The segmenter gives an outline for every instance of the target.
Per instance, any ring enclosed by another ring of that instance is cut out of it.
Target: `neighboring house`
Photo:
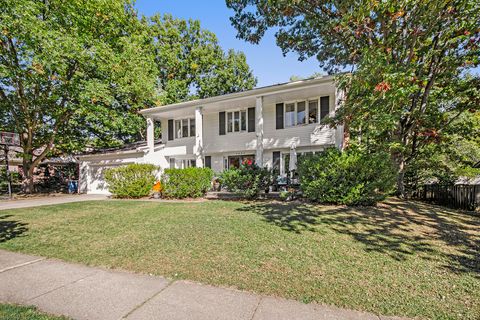
[[[288,169],[289,156],[292,148],[298,154],[319,152],[329,147],[341,148],[343,141],[343,127],[333,128],[319,123],[326,117],[333,115],[341,100],[341,92],[335,87],[333,75],[324,77],[269,86],[241,92],[147,109],[140,112],[147,119],[147,143],[133,148],[120,150],[99,154],[84,155],[79,157],[81,170],[80,181],[80,191],[91,193],[108,193],[103,177],[104,170],[109,167],[130,163],[152,163],[164,168],[182,168],[191,166],[210,167],[217,173],[233,166],[237,166],[246,159],[252,159],[259,165],[274,168],[281,174],[285,174]],[[154,127],[156,123],[161,125],[162,131],[161,143],[154,142]]]

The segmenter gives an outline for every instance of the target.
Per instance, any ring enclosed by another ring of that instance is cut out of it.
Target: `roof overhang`
[[[317,78],[286,83],[263,87],[250,90],[202,99],[194,100],[178,103],[141,110],[140,113],[145,117],[155,117],[155,115],[166,113],[173,113],[176,111],[190,107],[196,107],[200,106],[205,107],[213,106],[223,102],[240,102],[254,99],[257,97],[264,97],[275,94],[280,94],[302,89],[308,89],[323,84],[333,83],[335,79],[335,75],[330,75]]]
[[[78,159],[78,160],[83,161],[95,160],[102,159],[109,159],[120,158],[133,157],[137,156],[139,157],[144,155],[145,151],[146,150],[141,150],[135,149],[133,150],[119,151],[104,153],[99,153],[83,155],[78,155],[74,157]]]

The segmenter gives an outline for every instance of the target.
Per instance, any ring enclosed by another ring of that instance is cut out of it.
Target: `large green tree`
[[[390,151],[398,169],[397,189],[400,195],[405,195],[404,175],[409,166],[424,148],[440,138],[443,132],[466,110],[473,112],[480,107],[480,90],[478,77],[466,76],[469,70],[479,65],[480,18],[480,3],[476,0],[437,0],[433,1],[413,0],[366,0],[360,1],[328,0],[227,0],[227,5],[236,12],[231,19],[233,25],[237,28],[239,37],[257,44],[268,28],[276,28],[277,43],[285,53],[293,51],[298,53],[300,59],[315,56],[327,72],[352,71],[338,76],[339,86],[347,91],[345,101],[331,124],[343,123],[349,132],[365,139],[374,147],[386,148]]]
[[[247,63],[244,53],[230,50],[226,54],[219,44],[215,34],[202,28],[198,20],[186,20],[174,18],[170,15],[161,16],[155,15],[149,19],[150,30],[155,46],[155,61],[157,66],[160,95],[159,103],[166,104],[199,98],[203,98],[251,89],[255,86],[257,81]]]
[[[121,128],[126,136],[132,134],[123,115],[148,105],[153,96],[156,74],[152,51],[152,42],[145,24],[140,23],[130,0],[73,0],[69,1],[53,0],[46,1],[32,0],[0,0],[0,121],[3,129],[20,133],[25,181],[24,185],[27,192],[32,192],[34,168],[46,157],[54,152],[77,150],[93,139],[115,139],[119,138],[106,133],[112,128]],[[122,134],[120,129],[117,136]]]

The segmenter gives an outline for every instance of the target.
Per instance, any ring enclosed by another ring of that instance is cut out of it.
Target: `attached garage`
[[[109,195],[108,186],[104,178],[105,171],[109,168],[135,163],[143,163],[145,150],[144,150],[145,142],[144,144],[132,149],[125,149],[105,151],[77,156],[80,165],[79,188],[79,193],[96,194],[105,194]]]

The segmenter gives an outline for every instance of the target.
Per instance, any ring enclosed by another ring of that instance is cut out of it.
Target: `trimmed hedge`
[[[163,195],[170,198],[195,198],[203,196],[211,187],[211,183],[213,176],[213,171],[208,168],[203,168],[189,167],[191,168],[179,169],[165,169],[164,173],[162,177]]]
[[[108,184],[108,189],[115,198],[141,198],[149,195],[156,180],[156,174],[159,168],[152,164],[131,164],[127,165],[108,169],[105,172],[105,179]]]
[[[352,147],[342,153],[335,148],[331,148],[319,154],[299,159],[298,170],[301,186],[304,196],[308,199],[316,202],[349,205],[373,205],[377,202],[383,200],[394,187],[396,174],[389,155],[383,152],[370,153],[357,147]]]
[[[220,178],[222,185],[226,187],[228,191],[239,193],[243,195],[244,197],[253,199],[257,197],[261,191],[264,191],[272,183],[272,174],[270,170],[261,167],[251,162],[246,162],[241,164],[240,168],[234,168],[226,170],[222,173]]]

